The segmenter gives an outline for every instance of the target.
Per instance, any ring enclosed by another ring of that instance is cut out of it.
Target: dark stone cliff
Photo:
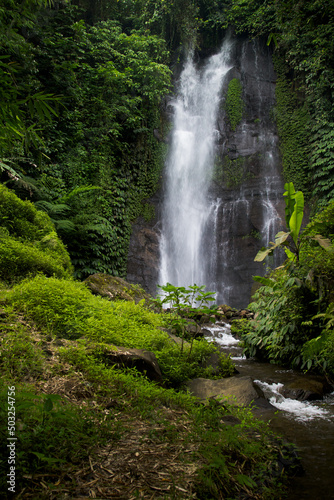
[[[225,303],[237,307],[246,307],[250,300],[253,275],[263,275],[265,271],[263,264],[254,262],[254,258],[258,250],[272,241],[277,231],[284,228],[284,202],[282,198],[284,188],[281,172],[278,138],[273,115],[275,100],[275,83],[276,77],[273,67],[271,52],[264,42],[257,40],[250,41],[238,37],[235,44],[233,54],[233,65],[221,93],[221,104],[217,124],[219,137],[216,148],[216,161],[209,196],[215,207],[215,217],[207,228],[203,243],[204,253],[208,255],[207,264],[207,290],[217,291],[217,303]],[[149,292],[155,296],[159,277],[159,237],[161,229],[161,216],[164,187],[162,179],[162,187],[150,201],[155,206],[155,216],[149,223],[140,218],[134,225],[130,244],[127,279],[131,282],[140,284]],[[230,126],[225,105],[228,83],[235,78],[241,83],[243,107],[242,119],[233,131]],[[275,266],[279,264],[279,258],[270,265]]]

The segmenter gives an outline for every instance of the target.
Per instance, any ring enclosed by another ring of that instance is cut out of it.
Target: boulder
[[[301,401],[308,401],[319,400],[323,399],[323,396],[326,391],[326,381],[316,380],[301,377],[294,381],[283,386],[279,391],[285,398],[295,399]]]
[[[149,221],[140,216],[132,226],[132,231],[130,241],[127,265],[127,280],[132,283],[139,283],[154,297],[157,293],[157,284],[159,280],[160,262],[160,235],[161,231],[160,212],[160,208],[162,196],[162,191],[158,190],[154,196],[148,201],[154,208],[155,215]]]
[[[214,339],[215,335],[212,331],[205,328],[202,328],[201,331],[203,336],[206,337],[213,337]]]
[[[229,403],[236,406],[247,406],[252,403],[256,403],[259,398],[264,398],[264,395],[261,389],[254,384],[250,376],[244,376],[242,377],[232,377],[224,379],[214,380],[199,378],[191,380],[187,384],[187,388],[191,394],[203,400],[210,398],[216,399],[221,398],[228,398]]]
[[[209,368],[210,367],[212,371],[212,375],[217,376],[223,376],[222,373],[222,363],[221,356],[228,357],[224,354],[222,354],[218,352],[213,352],[203,361],[201,363],[201,367],[205,368]],[[233,374],[239,374],[238,370],[234,367]]]
[[[209,324],[210,322],[210,316],[207,314],[202,314],[200,320],[200,324]]]
[[[147,293],[138,285],[131,284],[121,278],[102,273],[97,273],[90,276],[84,281],[93,294],[102,296],[111,300],[122,300],[133,301],[137,303],[144,299],[148,303],[151,297],[148,293]]]
[[[155,354],[149,351],[139,349],[114,346],[112,349],[102,352],[102,358],[106,364],[116,366],[119,368],[135,368],[140,372],[146,375],[151,380],[160,383],[162,382],[162,374],[158,363]]]
[[[220,372],[221,372],[220,361],[220,354],[217,352],[212,352],[209,357],[204,360],[201,364],[202,367],[206,368],[210,366],[211,368],[212,366],[212,373],[219,376]]]
[[[188,320],[188,322],[186,326],[185,325],[185,330],[194,337],[198,336],[200,334],[201,330],[200,326],[194,321],[192,320]]]
[[[167,328],[162,327],[158,327],[158,329],[164,332],[169,336],[170,340],[171,340],[181,348],[183,342],[184,349],[185,348],[190,348],[191,344],[187,341],[178,336],[173,333]]]

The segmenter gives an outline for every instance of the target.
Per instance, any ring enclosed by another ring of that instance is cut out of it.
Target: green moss
[[[230,159],[226,154],[221,161],[221,158],[217,158],[215,163],[213,175],[213,181],[222,186],[224,186],[230,189],[236,188],[242,184],[244,180],[249,178],[249,173],[246,172],[246,159],[243,157],[239,157],[235,159]]]
[[[69,279],[71,273],[65,269],[61,257],[54,253],[43,250],[29,242],[21,242],[9,236],[0,238],[0,279],[7,283],[12,283],[20,280],[28,276],[31,277],[41,272],[47,276],[68,277]]]
[[[137,303],[144,301],[146,305],[149,305],[151,297],[139,284],[131,284],[119,277],[111,276],[104,273],[97,273],[90,276],[84,281],[93,294],[101,296],[110,300],[127,300],[134,301]]]
[[[0,225],[7,228],[10,234],[15,237],[31,241],[38,240],[54,229],[53,225],[47,215],[38,211],[31,202],[21,200],[11,191],[3,185],[0,185]]]
[[[61,338],[76,339],[83,337],[87,340],[94,342],[104,342],[113,345],[143,349],[154,352],[158,360],[166,385],[176,386],[189,379],[198,377],[203,375],[203,369],[199,364],[217,349],[204,340],[194,340],[192,348],[190,346],[182,351],[169,336],[158,328],[163,322],[162,316],[150,311],[134,301],[123,301],[111,302],[100,297],[93,296],[84,284],[78,282],[38,276],[31,280],[27,280],[13,288],[7,295],[8,302],[35,322],[39,328],[43,328]]]
[[[235,78],[230,81],[228,87],[227,94],[226,98],[225,107],[228,119],[232,130],[235,131],[237,127],[241,121],[243,113],[244,107],[244,103],[242,97],[242,85],[239,79]]]
[[[69,255],[64,245],[56,234],[54,226],[46,213],[38,211],[31,202],[21,200],[11,191],[4,186],[0,184],[0,279],[8,283],[16,282],[26,277],[42,273],[48,276],[70,277],[72,273],[72,267]]]

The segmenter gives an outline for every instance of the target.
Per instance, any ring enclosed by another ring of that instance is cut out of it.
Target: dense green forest
[[[21,447],[17,482],[29,498],[55,498],[74,489],[74,474],[89,464],[81,483],[91,483],[94,471],[89,453],[104,456],[107,436],[119,445],[141,421],[142,435],[135,438],[158,447],[182,445],[196,465],[191,488],[183,492],[177,484],[165,498],[190,498],[189,490],[200,498],[281,498],[285,481],[277,470],[277,454],[283,453],[280,442],[245,410],[216,405],[200,406],[179,389],[188,378],[213,375],[203,363],[215,350],[205,342],[192,339],[184,351],[159,329],[167,319],[142,304],[111,302],[92,295],[80,281],[97,272],[125,277],[131,225],[140,215],[149,221],[154,212],[148,198],[159,188],[167,146],[165,142],[170,126],[163,111],[164,98],[173,92],[173,74],[191,47],[200,58],[217,50],[229,28],[238,36],[261,37],[272,52],[277,78],[274,117],[279,132],[283,174],[286,182],[286,230],[262,256],[269,255],[278,245],[286,248],[287,262],[263,278],[250,306],[257,319],[236,321],[233,328],[240,333],[247,355],[326,375],[332,381],[334,374],[334,165],[334,3],[317,0],[71,0],[0,0],[0,301],[2,389],[0,399],[7,402],[7,386],[16,386]],[[106,368],[104,356],[112,344],[154,351],[162,370],[163,386],[157,386],[135,373]],[[70,400],[56,394],[63,380],[72,381],[78,391]],[[230,360],[222,359],[220,376],[229,376],[233,370]],[[311,213],[310,221],[303,230],[302,219],[306,205]],[[34,474],[43,478],[45,493],[40,493]],[[133,491],[133,498],[145,498],[145,489]],[[225,423],[226,416],[238,424],[230,426]]]
[[[172,74],[178,63],[191,47],[203,56],[217,49],[229,27],[237,34],[263,38],[271,48],[278,78],[276,88],[277,103],[273,113],[279,131],[283,173],[286,182],[293,182],[296,189],[302,191],[314,216],[325,208],[324,216],[320,215],[322,236],[330,239],[333,232],[330,203],[334,196],[334,126],[333,88],[334,74],[333,22],[334,8],[331,2],[322,3],[316,0],[291,2],[229,0],[121,1],[2,1],[1,11],[0,97],[2,118],[0,128],[1,180],[21,198],[29,201],[49,215],[57,233],[68,249],[76,278],[83,279],[97,271],[125,277],[131,224],[140,215],[149,220],[154,209],[147,200],[159,187],[166,148],[163,139],[170,129],[162,111],[162,100],[172,89]],[[316,314],[331,315],[332,287],[331,252],[320,248],[313,262],[310,256],[303,257],[293,272],[299,274],[294,286],[304,282],[306,296],[299,286],[297,306],[307,310],[307,318],[300,314],[299,329],[306,330],[303,322],[311,322]],[[308,341],[318,336],[329,324],[321,317],[303,340]],[[291,268],[286,277],[289,284]]]
[[[132,221],[139,215],[150,218],[153,209],[146,200],[158,187],[166,146],[154,138],[154,129],[162,139],[168,130],[161,111],[161,100],[171,89],[172,70],[191,45],[202,55],[219,47],[228,26],[232,26],[236,33],[265,37],[272,48],[278,77],[275,116],[280,135],[284,178],[303,191],[316,212],[333,198],[333,108],[332,104],[333,66],[333,7],[329,1],[324,6],[317,1],[282,2],[202,0],[150,1],[21,1],[2,1],[1,11],[0,98],[2,115],[0,141],[2,180],[22,198],[30,200],[49,214],[70,253],[76,277],[81,278],[98,271],[124,276]]]

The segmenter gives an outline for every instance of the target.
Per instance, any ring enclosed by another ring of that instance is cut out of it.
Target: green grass
[[[178,386],[190,378],[201,376],[210,375],[210,369],[201,368],[200,364],[215,350],[214,346],[203,340],[194,340],[192,350],[188,345],[182,352],[179,346],[169,338],[168,334],[158,328],[163,322],[162,316],[149,310],[142,305],[124,301],[112,302],[92,294],[83,283],[40,276],[24,281],[12,289],[7,295],[7,302],[24,314],[47,332],[61,338],[70,339],[84,338],[91,341],[119,346],[149,350],[155,353],[164,377],[165,383],[170,386]],[[232,368],[232,364],[228,359],[225,364]]]
[[[6,492],[7,448],[7,388],[15,385],[17,448],[16,491],[24,491],[27,498],[61,498],[63,490],[74,497],[78,495],[78,484],[90,484],[95,471],[91,464],[103,464],[108,450],[112,450],[117,460],[130,445],[132,457],[148,443],[150,453],[157,453],[158,470],[166,470],[176,464],[191,483],[191,487],[178,477],[169,479],[170,491],[164,498],[190,498],[190,490],[200,499],[240,498],[247,493],[249,499],[281,499],[287,477],[279,475],[275,465],[278,454],[284,446],[270,431],[268,425],[253,418],[251,411],[213,401],[203,405],[187,393],[172,388],[171,380],[183,380],[198,373],[205,374],[197,363],[213,349],[208,343],[195,341],[191,356],[172,343],[167,334],[157,329],[163,318],[139,305],[122,302],[113,303],[93,295],[80,283],[39,276],[18,285],[9,291],[2,291],[1,340],[4,355],[0,357],[0,451],[1,490]],[[105,365],[101,354],[112,343],[154,350],[165,375],[165,387],[152,382],[133,369],[122,370]],[[145,487],[138,485],[136,494],[150,496],[155,492],[146,483]],[[234,425],[227,425],[223,419],[234,417]],[[108,491],[109,479],[100,486]],[[119,484],[130,484],[124,475]],[[140,441],[128,439],[134,433]],[[150,463],[142,474],[150,473]],[[177,448],[176,459],[170,453]],[[90,494],[85,488],[80,494]]]

